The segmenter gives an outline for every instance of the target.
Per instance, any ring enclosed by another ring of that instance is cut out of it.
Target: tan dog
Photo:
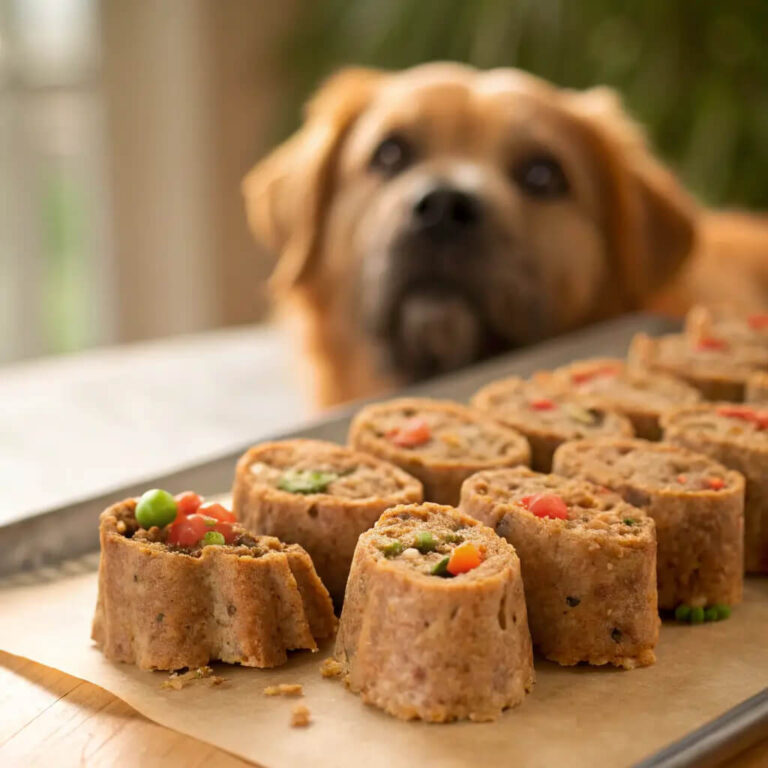
[[[359,69],[344,70],[324,85],[309,106],[304,127],[251,171],[243,183],[253,233],[281,255],[272,281],[276,293],[303,323],[302,334],[315,367],[317,400],[326,405],[381,391],[388,387],[451,369],[619,313],[652,305],[678,312],[719,282],[708,273],[724,271],[708,251],[680,284],[681,269],[703,225],[700,211],[672,176],[653,158],[636,126],[625,116],[615,95],[608,88],[577,92],[559,89],[520,71],[505,69],[482,72],[457,64],[430,64],[393,74]],[[763,301],[748,267],[730,271],[730,289],[752,304]],[[758,255],[754,264],[761,276],[768,272]]]

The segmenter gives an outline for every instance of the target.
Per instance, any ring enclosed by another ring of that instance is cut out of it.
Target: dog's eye
[[[569,190],[568,181],[559,163],[552,156],[536,156],[527,159],[518,165],[513,172],[513,176],[517,184],[529,195],[544,199],[553,199],[565,196]]]
[[[371,169],[387,175],[393,175],[404,169],[410,162],[412,155],[412,150],[406,141],[401,136],[393,135],[384,139],[376,148],[370,160]]]

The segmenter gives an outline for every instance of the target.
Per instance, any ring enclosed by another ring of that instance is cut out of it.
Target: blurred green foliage
[[[562,85],[577,88],[607,83],[619,90],[630,113],[645,126],[657,151],[703,201],[712,204],[768,208],[768,3],[764,0],[626,0],[622,4],[611,0],[307,0],[281,52],[291,94],[278,126],[281,137],[298,124],[300,105],[326,75],[348,63],[399,69],[428,60],[447,59],[462,61],[481,67],[517,66]]]

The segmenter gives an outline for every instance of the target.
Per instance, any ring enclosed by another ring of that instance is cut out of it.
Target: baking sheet
[[[65,557],[92,551],[97,544],[97,515],[107,504],[155,485],[177,491],[192,486],[207,496],[229,485],[238,451],[163,477],[149,478],[103,496],[39,514],[10,526],[0,526],[0,576],[18,574],[0,583],[0,649],[59,669],[104,687],[153,720],[221,747],[266,766],[296,765],[301,759],[314,766],[411,765],[420,760],[443,767],[473,764],[543,766],[629,765],[680,738],[768,685],[768,580],[752,580],[747,587],[747,603],[729,621],[698,627],[663,626],[656,667],[628,672],[588,668],[565,669],[537,660],[538,685],[521,708],[505,714],[497,724],[436,726],[417,723],[403,724],[365,705],[336,682],[323,681],[317,670],[324,655],[296,654],[285,667],[269,672],[220,666],[217,671],[228,680],[223,687],[211,688],[203,681],[177,692],[160,689],[165,677],[106,662],[87,640],[95,595],[94,557],[52,568]],[[411,389],[412,393],[464,400],[487,381],[506,375],[524,375],[580,357],[623,354],[632,335],[639,331],[658,333],[671,330],[670,321],[637,314],[597,326]],[[298,681],[304,683],[314,722],[306,731],[288,727],[291,701],[263,697],[262,689],[269,684]],[[347,408],[292,434],[343,441],[352,408]],[[737,732],[749,720],[738,717],[730,732]]]
[[[266,671],[217,664],[215,671],[227,681],[213,688],[203,679],[177,691],[160,687],[167,676],[109,662],[87,641],[96,593],[95,572],[53,578],[50,582],[17,584],[0,589],[0,649],[64,671],[105,688],[154,721],[210,743],[269,768],[310,765],[314,768],[386,768],[421,765],[455,768],[466,765],[587,768],[631,765],[764,688],[768,677],[768,579],[750,579],[746,585],[746,600],[727,621],[697,626],[663,625],[656,666],[629,671],[581,666],[565,668],[536,659],[537,684],[522,706],[507,712],[495,723],[436,725],[400,722],[360,701],[338,681],[321,678],[318,666],[331,650],[327,644],[320,653],[295,652],[284,667]],[[304,702],[312,712],[312,724],[306,728],[290,728],[290,709],[297,699],[268,697],[262,691],[268,685],[299,682],[304,686]]]

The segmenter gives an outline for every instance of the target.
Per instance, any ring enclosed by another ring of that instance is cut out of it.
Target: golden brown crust
[[[386,512],[374,528],[361,536],[355,553],[336,645],[336,657],[341,664],[346,683],[365,700],[402,719],[418,718],[439,723],[462,718],[477,720],[496,719],[504,708],[519,704],[533,684],[532,652],[518,558],[511,546],[475,520],[450,507],[426,504],[396,507]],[[437,538],[453,533],[486,547],[486,559],[474,570],[449,579],[430,574],[418,552],[414,561],[404,554],[389,560],[378,547],[384,533],[402,538],[425,527]]]
[[[641,508],[655,520],[658,546],[657,565],[660,609],[672,610],[682,603],[695,606],[721,603],[732,605],[741,602],[743,585],[744,476],[702,455],[675,445],[640,440],[603,438],[566,443],[556,451],[553,466],[555,473],[569,477],[580,477],[615,491],[630,503]],[[723,485],[716,490],[706,486],[710,478],[722,479]]]
[[[565,666],[585,662],[595,665],[610,664],[628,669],[653,664],[659,626],[656,581],[656,541],[654,523],[641,511],[623,501],[619,496],[584,481],[536,473],[524,468],[480,472],[466,480],[462,489],[461,510],[491,526],[514,547],[520,557],[533,644],[547,658]],[[568,507],[568,519],[536,517],[520,500],[541,493],[558,495]]]
[[[99,572],[99,593],[91,635],[109,659],[134,664],[144,669],[176,669],[201,666],[214,659],[247,666],[270,667],[285,663],[289,649],[317,649],[316,640],[330,636],[336,625],[329,596],[316,574],[306,553],[296,545],[285,546],[272,537],[257,537],[255,546],[208,546],[194,554],[172,550],[159,541],[125,537],[124,519],[135,511],[136,500],[130,499],[109,507],[100,516],[101,554]]]
[[[457,504],[459,499],[461,484],[465,478],[477,471],[493,467],[525,465],[530,464],[530,448],[527,441],[519,432],[503,426],[482,413],[452,401],[423,398],[402,398],[368,405],[357,413],[350,426],[349,442],[353,447],[379,457],[398,466],[421,481],[424,487],[424,499],[443,504]],[[387,438],[385,433],[393,426],[402,424],[414,417],[421,418],[428,422],[433,435],[427,443],[413,448],[399,447]]]
[[[238,461],[233,488],[233,511],[250,530],[301,545],[308,552],[317,571],[337,605],[341,604],[358,535],[371,527],[385,509],[399,504],[420,502],[423,496],[421,483],[397,467],[372,456],[325,441],[298,439],[257,445],[249,449]],[[322,493],[301,494],[281,490],[275,482],[274,473],[295,468],[334,471],[342,476]],[[265,472],[253,472],[254,467],[266,466]]]

